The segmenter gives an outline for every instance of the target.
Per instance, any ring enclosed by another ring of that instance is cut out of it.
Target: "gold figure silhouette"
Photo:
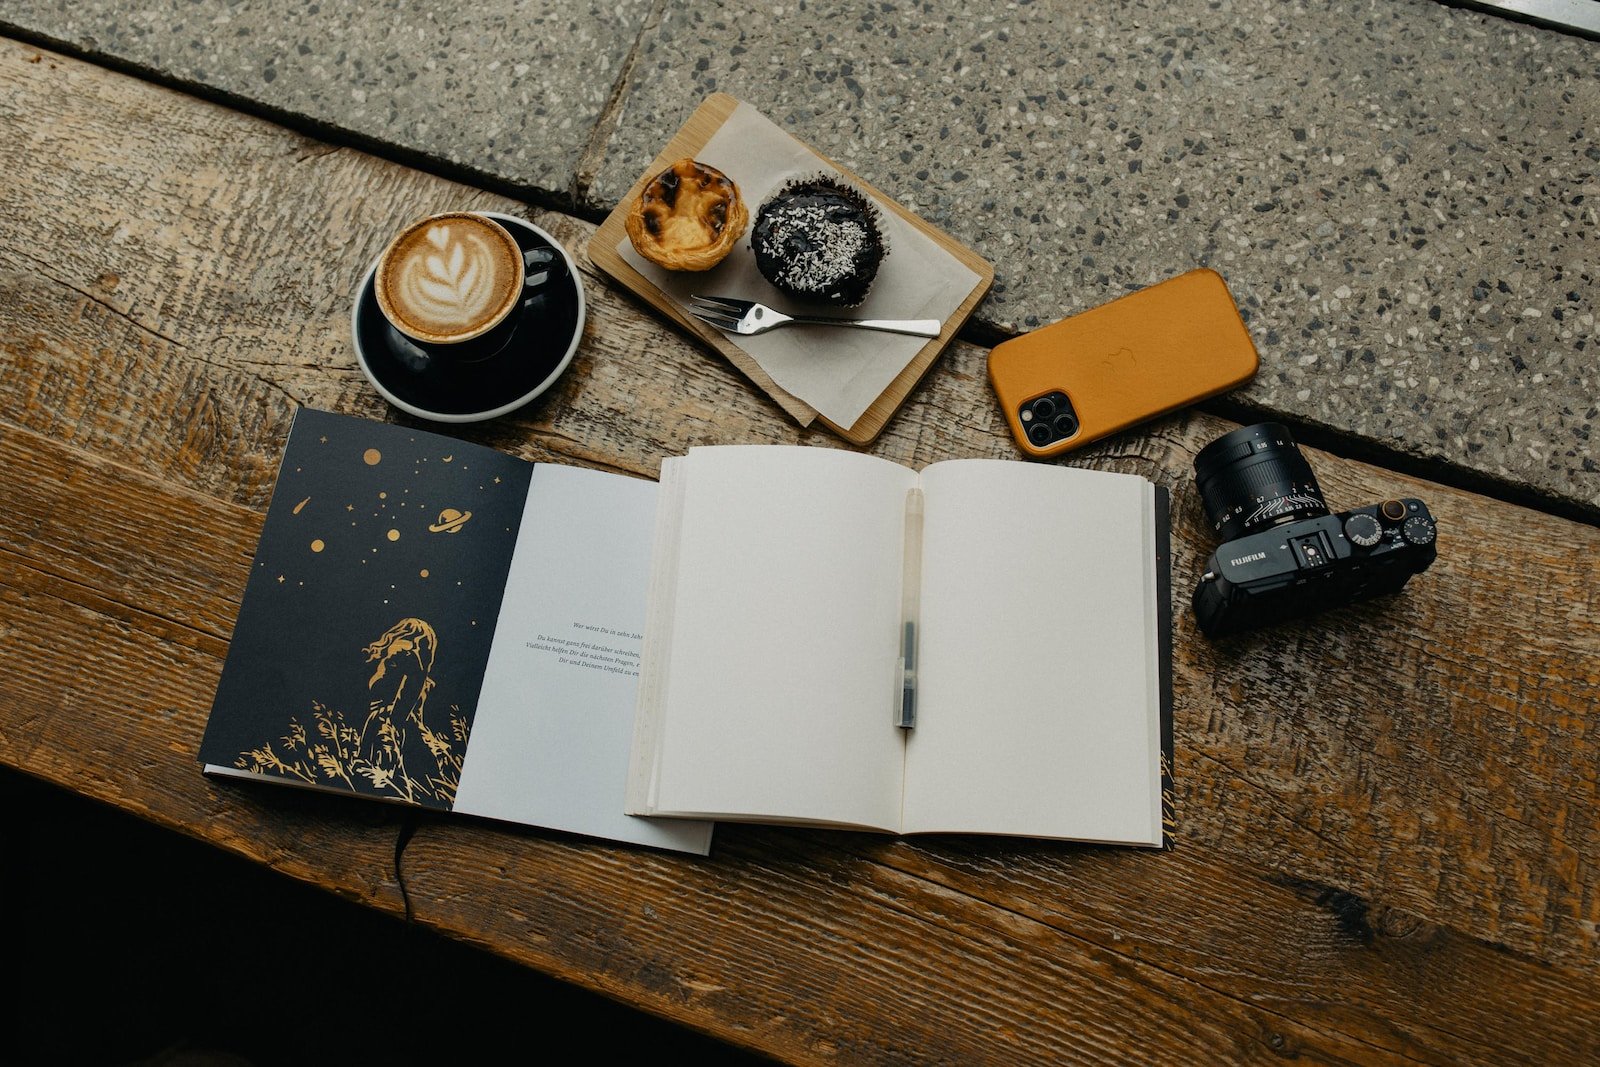
[[[313,737],[295,717],[280,740],[284,754],[274,751],[273,742],[241,754],[234,765],[248,771],[294,778],[316,786],[342,785],[355,792],[390,797],[427,806],[448,807],[453,803],[460,775],[469,728],[458,707],[452,706],[445,733],[428,724],[425,712],[428,697],[436,684],[431,676],[439,638],[427,622],[406,617],[364,648],[365,662],[375,665],[367,684],[371,699],[359,726],[353,726],[342,711],[312,701]]]

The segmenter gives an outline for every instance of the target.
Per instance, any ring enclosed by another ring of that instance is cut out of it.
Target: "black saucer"
[[[550,387],[570,363],[581,337],[586,315],[585,301],[575,265],[552,236],[525,220],[497,212],[481,212],[505,226],[525,252],[535,248],[554,248],[566,259],[567,275],[531,298],[505,342],[498,351],[470,362],[431,353],[394,331],[379,309],[373,286],[376,260],[363,279],[352,311],[352,335],[358,363],[370,381],[390,403],[417,416],[444,422],[471,422],[497,417],[528,403]]]

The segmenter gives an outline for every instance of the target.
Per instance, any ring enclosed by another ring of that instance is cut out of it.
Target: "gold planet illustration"
[[[463,512],[452,508],[446,508],[440,512],[436,523],[428,527],[429,532],[454,534],[460,531],[472,516],[471,510]]]

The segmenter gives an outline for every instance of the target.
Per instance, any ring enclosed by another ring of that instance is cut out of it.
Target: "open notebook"
[[[1160,846],[1170,763],[1168,534],[1165,491],[1136,476],[1009,461],[959,460],[933,464],[919,473],[871,456],[817,448],[700,447],[662,465],[627,809],[636,814],[836,826],[902,833],[972,832]],[[899,726],[914,690],[914,726]]]

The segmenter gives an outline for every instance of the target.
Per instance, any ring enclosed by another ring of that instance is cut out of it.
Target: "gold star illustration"
[[[280,574],[276,579],[279,584],[281,584],[285,581],[285,577]]]

